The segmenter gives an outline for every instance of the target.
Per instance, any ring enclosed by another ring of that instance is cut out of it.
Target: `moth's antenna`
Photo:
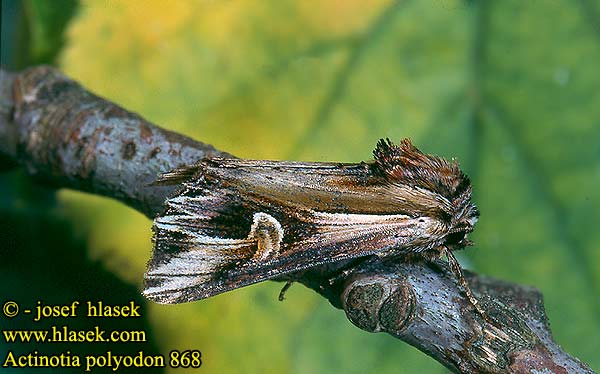
[[[447,258],[450,269],[457,279],[470,303],[471,303],[481,317],[487,322],[493,324],[485,311],[481,307],[478,300],[473,294],[463,274],[461,266],[459,262],[448,248],[444,246],[444,252]]]

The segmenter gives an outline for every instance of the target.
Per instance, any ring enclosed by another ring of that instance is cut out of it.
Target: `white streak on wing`
[[[154,224],[156,228],[167,231],[176,232],[181,232],[181,230],[180,226],[174,223],[169,223],[169,220],[156,219]],[[170,217],[165,217],[163,218],[168,218],[173,216],[168,216]]]
[[[155,224],[158,225],[162,224],[169,225],[183,225],[182,221],[191,219],[204,220],[205,220],[205,216],[199,215],[189,216],[191,215],[185,215],[181,214],[183,215],[171,215],[159,217],[160,218],[155,219]]]
[[[205,250],[203,251],[187,251],[177,253],[166,262],[160,264],[151,270],[147,275],[168,275],[172,274],[183,275],[210,274],[221,262],[223,257],[219,250]]]
[[[155,279],[160,280],[160,284],[157,286],[146,288],[143,293],[148,296],[155,294],[161,294],[168,292],[168,298],[172,300],[176,299],[180,294],[179,290],[197,286],[210,281],[212,273],[222,265],[223,261],[231,261],[233,256],[229,253],[227,259],[224,255],[222,248],[216,248],[202,247],[201,250],[195,250],[176,253],[165,262],[157,265],[146,274],[147,279]]]
[[[211,196],[198,196],[194,197],[182,196],[178,196],[167,200],[168,207],[169,206],[176,209],[180,212],[185,216],[192,217],[203,218],[205,219],[210,217],[202,214],[198,210],[194,208],[215,199],[215,197]]]
[[[308,219],[316,223],[318,234],[306,240],[308,242],[313,242],[317,243],[324,240],[329,240],[333,238],[338,241],[350,241],[357,240],[361,238],[368,238],[374,235],[387,236],[394,235],[398,243],[402,242],[407,243],[411,237],[417,237],[420,233],[423,226],[430,224],[431,218],[427,217],[420,217],[416,218],[401,214],[392,215],[330,213],[313,211]]]
[[[336,213],[316,212],[316,211],[312,213],[313,218],[320,224],[345,226],[349,225],[382,224],[387,223],[385,224],[404,222],[412,218],[407,215],[387,215],[365,214],[354,214]]]
[[[235,239],[227,238],[213,237],[202,235],[198,233],[188,233],[194,236],[194,243],[200,245],[210,245],[219,246],[223,248],[228,247],[237,247],[251,243],[254,240],[248,239]]]

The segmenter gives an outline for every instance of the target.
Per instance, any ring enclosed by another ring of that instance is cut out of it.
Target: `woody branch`
[[[330,282],[335,265],[318,268],[290,277],[321,294],[335,307],[344,310],[347,318],[358,327],[369,332],[386,332],[418,348],[455,372],[474,373],[482,372],[515,373],[549,372],[560,373],[593,373],[588,366],[566,353],[553,341],[545,313],[541,294],[536,289],[469,273],[467,279],[493,323],[485,322],[465,297],[455,279],[443,264],[425,264],[371,260],[362,263]],[[188,165],[208,156],[234,157],[206,144],[156,126],[115,104],[94,95],[53,68],[41,66],[16,74],[0,71],[0,160],[5,164],[19,165],[41,182],[107,196],[119,200],[151,218],[161,212],[164,202],[174,191],[174,187],[150,185],[158,175],[181,165]]]

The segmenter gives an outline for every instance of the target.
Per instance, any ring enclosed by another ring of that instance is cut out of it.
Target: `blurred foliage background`
[[[421,150],[458,160],[473,180],[475,199],[482,213],[473,238],[477,245],[460,254],[464,265],[478,272],[539,288],[543,293],[554,336],[566,350],[600,370],[600,229],[600,2],[591,0],[567,1],[361,1],[357,0],[297,1],[206,0],[202,1],[84,1],[3,1],[3,63],[18,68],[49,61],[93,91],[162,126],[183,133],[241,157],[355,162],[370,159],[376,140],[386,136],[396,141],[409,136]],[[292,287],[285,302],[276,301],[280,284],[266,282],[202,301],[178,306],[146,305],[144,310],[158,349],[165,353],[172,349],[201,349],[205,372],[253,372],[442,373],[448,370],[411,347],[385,335],[365,333],[353,327],[344,316],[311,291],[300,286]],[[59,245],[79,237],[77,271],[91,267],[121,282],[123,290],[139,289],[151,248],[149,219],[116,202],[71,191],[52,192],[34,185],[19,172],[10,172],[0,178],[2,214],[20,216],[24,221],[3,222],[0,233],[36,230],[30,221],[62,222],[69,230],[56,230],[54,241],[37,242],[26,253],[32,264],[51,253],[57,263],[74,254]],[[45,266],[30,266],[24,260],[20,272],[0,267],[2,297],[31,288],[31,270],[41,278]],[[0,261],[4,262],[26,239],[0,240]],[[6,6],[20,9],[11,29],[5,29]],[[112,300],[129,301],[131,291],[114,291]],[[51,299],[51,294],[29,293],[31,297]],[[96,285],[84,282],[89,293]]]

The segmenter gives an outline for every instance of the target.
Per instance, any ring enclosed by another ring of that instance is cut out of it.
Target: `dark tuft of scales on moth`
[[[471,186],[469,179],[460,169],[459,164],[455,161],[450,162],[440,157],[425,154],[415,148],[409,139],[403,139],[399,145],[394,144],[387,138],[379,141],[374,152],[374,172],[385,178],[390,182],[410,185],[423,188],[437,193],[451,200],[457,197]]]

